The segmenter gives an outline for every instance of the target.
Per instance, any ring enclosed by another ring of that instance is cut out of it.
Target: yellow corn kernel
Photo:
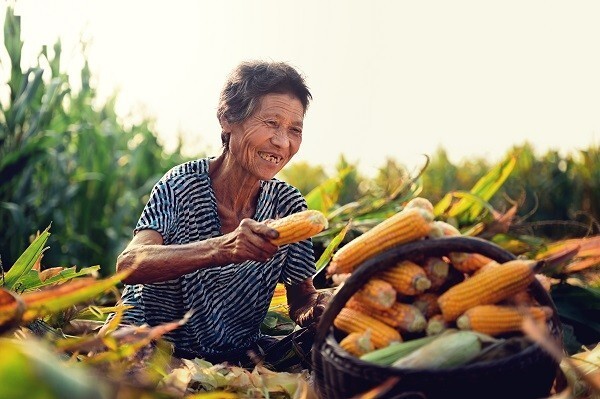
[[[320,211],[314,210],[307,210],[295,213],[279,219],[266,221],[266,224],[279,232],[279,238],[270,241],[279,246],[286,244],[297,242],[307,239],[319,233],[328,227],[328,220]]]
[[[410,208],[399,212],[378,224],[370,230],[357,237],[340,248],[333,256],[330,264],[328,267],[328,274],[345,273],[352,272],[356,266],[373,256],[397,245],[420,239],[428,235],[433,219],[432,213],[420,208]]]
[[[495,262],[493,260],[483,255],[476,253],[459,253],[455,252],[448,255],[450,259],[453,266],[458,270],[464,273],[472,273],[480,269],[484,266],[491,262]]]
[[[371,330],[367,329],[364,333],[355,332],[349,334],[341,340],[339,344],[341,348],[345,350],[349,353],[353,355],[358,357],[375,350],[375,349],[371,340]]]
[[[497,303],[527,288],[535,280],[533,269],[538,265],[538,261],[518,259],[504,263],[500,266],[490,268],[474,275],[451,287],[438,298],[438,303],[446,321],[453,321],[468,309],[477,305]]]
[[[404,260],[389,268],[376,274],[377,278],[379,278],[390,283],[395,290],[400,294],[409,295],[416,295],[426,290],[431,287],[431,283],[422,267],[412,261]]]
[[[335,327],[349,334],[354,332],[363,333],[369,328],[371,331],[371,339],[375,348],[382,348],[393,342],[402,342],[402,337],[398,331],[382,322],[370,316],[346,307],[339,312],[334,321]]]
[[[393,305],[396,300],[396,292],[390,283],[380,279],[372,278],[353,295],[358,298],[363,302],[375,309],[388,309]]]
[[[521,307],[497,305],[479,305],[469,309],[455,321],[459,329],[476,331],[493,336],[504,333],[520,331],[523,323],[526,317],[531,317],[538,322],[547,320],[552,314],[552,308],[543,306],[535,306]]]
[[[398,329],[402,332],[420,332],[424,330],[426,326],[426,319],[420,310],[416,307],[407,303],[396,302],[388,309],[378,309],[371,307],[366,303],[357,298],[353,297],[347,302],[346,307],[369,315],[393,328]]]

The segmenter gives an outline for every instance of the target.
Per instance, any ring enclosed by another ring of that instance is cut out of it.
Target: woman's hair
[[[230,74],[221,92],[217,113],[218,120],[223,118],[230,123],[242,122],[254,112],[262,96],[272,93],[288,93],[298,98],[306,112],[312,96],[306,84],[303,76],[292,66],[284,62],[246,61],[237,66]],[[229,135],[222,133],[221,137],[224,149],[228,149]]]

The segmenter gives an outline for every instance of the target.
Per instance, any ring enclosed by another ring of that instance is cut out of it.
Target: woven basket
[[[478,253],[502,263],[516,258],[513,254],[486,240],[469,237],[445,237],[443,238],[422,240],[394,247],[366,261],[359,266],[332,299],[324,313],[318,326],[312,351],[313,371],[316,388],[320,396],[325,399],[346,399],[351,398],[383,384],[388,387],[378,398],[421,398],[426,399],[449,398],[489,399],[493,398],[528,399],[547,397],[550,392],[553,382],[559,371],[558,363],[536,344],[531,343],[513,354],[498,359],[474,363],[446,370],[408,370],[378,365],[363,361],[349,354],[339,346],[340,334],[333,325],[333,321],[351,296],[376,273],[386,269],[401,260],[418,258],[424,256],[442,256],[452,252]],[[551,333],[558,342],[562,344],[562,330],[554,302],[536,279],[531,287],[532,295],[540,304],[551,307],[555,314],[548,322]]]

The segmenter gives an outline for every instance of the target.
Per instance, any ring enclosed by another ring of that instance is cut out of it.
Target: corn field
[[[316,398],[307,374],[274,373],[258,365],[254,370],[210,364],[201,360],[175,362],[161,336],[185,323],[185,319],[159,326],[116,329],[124,308],[117,303],[125,275],[114,273],[115,256],[125,247],[153,184],[169,168],[186,160],[179,151],[165,152],[148,117],[139,122],[123,121],[115,112],[116,95],[103,102],[98,99],[92,72],[85,61],[78,76],[66,75],[61,68],[61,41],[40,50],[36,65],[23,67],[20,18],[8,7],[4,22],[5,57],[0,60],[4,79],[0,105],[0,397],[97,398]],[[598,398],[600,371],[600,202],[600,148],[592,147],[564,157],[554,150],[538,158],[528,144],[514,147],[499,164],[491,165],[480,159],[452,165],[442,150],[424,160],[422,170],[408,171],[397,160],[388,160],[375,178],[362,177],[357,166],[340,159],[335,175],[329,176],[318,166],[291,164],[279,177],[302,189],[310,208],[325,214],[330,227],[313,237],[317,260],[316,286],[327,290],[333,283],[324,273],[335,251],[403,209],[405,203],[418,196],[433,202],[435,219],[454,225],[462,235],[486,239],[518,256],[534,258],[576,247],[568,263],[544,271],[564,329],[564,359],[587,357],[587,379],[565,365],[571,398]],[[263,327],[266,333],[282,336],[296,327],[287,314],[284,289],[278,288]],[[117,315],[100,331],[110,313]],[[80,47],[85,60],[85,44]],[[156,350],[147,351],[152,342]]]

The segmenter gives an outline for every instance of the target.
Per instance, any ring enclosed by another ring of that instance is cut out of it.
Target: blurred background
[[[27,246],[30,236],[52,224],[50,246],[44,257],[49,264],[101,265],[102,273],[111,274],[117,253],[124,248],[154,182],[176,162],[220,152],[220,131],[215,114],[219,92],[228,72],[240,61],[253,58],[289,61],[305,75],[315,98],[307,115],[302,149],[280,176],[306,194],[333,177],[343,183],[332,209],[371,195],[391,192],[412,177],[417,176],[421,194],[436,202],[451,190],[465,190],[509,154],[518,154],[517,164],[496,199],[519,202],[518,213],[527,223],[540,222],[535,234],[580,235],[595,231],[599,209],[598,173],[600,58],[596,56],[600,26],[595,21],[600,4],[588,0],[571,4],[543,1],[490,3],[470,1],[417,3],[404,1],[307,1],[300,4],[284,1],[233,1],[215,2],[175,1],[168,3],[57,0],[52,2],[8,1],[2,3],[4,45],[0,52],[2,80],[2,129],[0,143],[0,256],[6,269]],[[543,222],[557,220],[566,222],[542,229]]]

